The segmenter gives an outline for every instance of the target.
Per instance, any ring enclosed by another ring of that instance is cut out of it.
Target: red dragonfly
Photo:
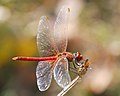
[[[89,66],[89,64],[88,59],[84,59],[82,55],[79,52],[75,53],[66,52],[67,44],[67,40],[66,33],[68,30],[68,20],[70,12],[70,9],[63,6],[58,14],[58,15],[54,25],[54,31],[50,30],[52,29],[50,26],[49,20],[46,16],[42,16],[40,19],[38,27],[37,40],[37,46],[39,51],[40,57],[14,57],[13,60],[20,60],[35,61],[39,61],[36,70],[37,84],[40,91],[44,91],[48,89],[50,86],[52,78],[52,73],[54,74],[54,78],[58,85],[62,88],[64,88],[71,83],[71,79],[69,73],[69,69],[76,73],[81,77],[85,72],[86,74],[87,69]],[[74,67],[70,67],[71,63],[73,63]]]

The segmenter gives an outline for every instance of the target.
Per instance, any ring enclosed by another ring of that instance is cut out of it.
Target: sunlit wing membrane
[[[51,80],[52,80],[52,65],[51,64],[50,65],[48,61],[40,61],[40,62],[39,61],[36,69],[37,84],[40,91],[44,91],[48,89],[51,83]],[[52,62],[51,62],[52,63]]]
[[[39,52],[40,56],[44,57],[47,56],[51,56],[56,55],[57,52],[54,41],[52,40],[54,40],[53,37],[53,32],[51,32],[49,21],[47,17],[46,16],[42,16],[40,19],[38,27],[37,40],[37,45]]]
[[[68,60],[65,58],[60,58],[56,63],[54,69],[54,78],[59,86],[63,88],[67,86],[71,81],[71,80],[68,70]]]
[[[69,17],[70,9],[66,7],[62,7],[59,13],[58,14],[57,18],[55,22],[54,29],[54,35],[55,41],[59,51],[60,52],[66,51],[67,45],[67,40],[66,33],[68,30],[68,21]]]

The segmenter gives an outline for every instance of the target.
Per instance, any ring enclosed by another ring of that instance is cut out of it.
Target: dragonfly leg
[[[68,62],[68,70],[70,70],[70,62]]]
[[[70,66],[70,70],[73,70],[77,72],[78,71],[74,68]]]
[[[78,71],[75,69],[77,69],[75,65],[75,63],[72,63],[74,68],[71,67],[70,64],[71,66],[70,61],[68,65],[70,66],[68,66],[69,70],[72,69],[76,71]]]
[[[76,71],[78,70],[73,69],[75,68],[70,67],[70,71],[79,76],[78,72]]]
[[[69,71],[70,71],[78,75],[79,75],[77,71],[77,69],[75,65],[73,63],[74,68],[70,66],[70,63],[69,65]]]
[[[75,64],[77,64],[73,62],[73,65],[75,69],[76,69],[76,68]]]

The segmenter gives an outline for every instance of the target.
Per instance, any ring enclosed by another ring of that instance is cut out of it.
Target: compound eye
[[[83,57],[78,51],[77,54],[76,59],[79,61],[83,59]]]
[[[73,53],[74,58],[76,58],[77,57],[77,53]]]
[[[77,57],[80,57],[81,53],[80,55],[80,52],[77,52]]]

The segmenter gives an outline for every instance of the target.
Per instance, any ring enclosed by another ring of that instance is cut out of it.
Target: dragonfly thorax
[[[60,53],[59,52],[58,57],[62,57],[60,56],[65,57],[66,57],[69,62],[72,62],[73,60],[73,54],[69,52],[62,52],[64,53]]]
[[[65,52],[61,53],[57,56],[65,56],[68,60],[69,62],[73,62],[75,59],[75,62],[81,62],[79,61],[83,60],[83,56],[79,53],[81,52],[73,53],[73,54],[69,52]]]

